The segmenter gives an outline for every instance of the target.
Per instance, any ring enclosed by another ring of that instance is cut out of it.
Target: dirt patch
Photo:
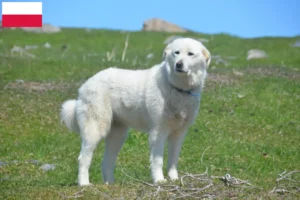
[[[16,81],[18,82],[14,82],[7,84],[4,88],[5,90],[8,89],[22,90],[32,92],[37,92],[41,93],[54,90],[65,90],[79,85],[79,83],[57,83],[45,82],[47,83],[41,82],[34,82]]]
[[[216,86],[219,87],[227,86],[231,85],[236,84],[241,81],[243,75],[235,75],[235,74],[231,72],[232,73],[225,72],[227,73],[209,73],[205,82],[205,90],[209,90],[215,88]]]
[[[209,73],[207,78],[208,80],[206,81],[213,83],[214,83],[231,84],[238,80],[236,75],[232,74],[225,74],[213,73]]]
[[[285,78],[293,80],[300,80],[300,72],[296,69],[290,69],[271,67],[260,67],[258,68],[249,68],[245,70],[245,73],[252,74],[264,77],[269,76],[271,76]]]

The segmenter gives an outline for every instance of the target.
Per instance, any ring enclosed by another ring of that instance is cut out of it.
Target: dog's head
[[[169,80],[174,86],[184,90],[189,90],[201,86],[204,82],[206,71],[209,66],[211,59],[210,53],[207,49],[202,43],[197,40],[189,38],[178,38],[168,44],[164,51],[163,56],[167,70]]]

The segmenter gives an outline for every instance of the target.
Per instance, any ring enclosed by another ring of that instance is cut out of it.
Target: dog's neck
[[[186,94],[197,97],[200,97],[201,92],[204,82],[204,80],[200,82],[199,81],[195,81],[193,75],[191,74],[184,75],[181,77],[177,76],[177,77],[169,75],[171,74],[170,66],[165,62],[163,64],[163,68],[165,76],[167,80],[170,84],[172,88],[176,89],[177,91],[181,93]]]
[[[201,97],[201,91],[196,91],[196,89],[188,90],[183,90],[172,85],[173,88],[175,89],[179,92],[190,95],[196,97]]]

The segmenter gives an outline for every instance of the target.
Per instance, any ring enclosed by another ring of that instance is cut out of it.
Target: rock
[[[19,46],[14,45],[12,49],[10,50],[11,52],[11,54],[18,53],[19,53],[20,56],[23,56],[24,55],[28,57],[35,58],[36,56],[32,54],[27,52],[26,50]]]
[[[249,49],[247,56],[247,60],[256,59],[268,58],[267,57],[267,55],[265,51],[257,49],[251,49],[250,51]]]
[[[208,43],[210,41],[208,39],[204,38],[198,38],[197,40],[201,42],[202,43]]]
[[[26,45],[24,48],[25,50],[36,49],[39,47],[36,45]]]
[[[295,43],[291,46],[296,47],[300,47],[300,40],[299,40],[295,41]]]
[[[238,98],[244,98],[245,96],[245,94],[237,94]]]
[[[25,81],[21,79],[17,79],[16,82],[16,83],[21,84],[23,84]]]
[[[234,68],[233,70],[233,74],[237,76],[244,76],[244,73],[236,70]]]
[[[154,55],[153,53],[149,53],[146,57],[146,59],[151,59],[155,56]]]
[[[20,162],[17,160],[13,160],[12,163],[14,164],[18,164]]]
[[[8,181],[9,180],[9,176],[7,174],[5,175],[0,178],[0,182]]]
[[[44,164],[39,168],[44,171],[46,171],[53,170],[57,167],[53,164]]]
[[[220,64],[224,64],[226,66],[230,65],[229,64],[229,62],[221,57],[220,55],[212,55],[211,57],[212,61],[213,59],[216,65]]]
[[[37,165],[41,163],[40,161],[36,160],[32,159],[34,160],[29,160],[25,162],[30,163],[36,165]]]
[[[45,48],[51,48],[51,47],[50,43],[46,42],[44,45]]]
[[[27,28],[29,27],[21,28],[21,29],[27,32],[42,33],[56,33],[61,32],[61,29],[59,27],[53,26],[49,24],[42,24],[44,25],[40,28]]]
[[[3,161],[0,161],[0,167],[3,167],[7,165],[7,163]]]
[[[183,37],[181,36],[172,35],[172,36],[167,37],[164,42],[165,46],[166,45],[170,43],[176,39],[181,38]]]
[[[161,19],[156,18],[152,18],[152,19],[147,20],[143,23],[143,27],[142,30],[144,31],[148,31],[165,32],[171,32],[184,33],[189,31],[185,29],[178,26],[174,24]]]
[[[13,53],[18,52],[22,52],[26,50],[22,49],[24,48],[14,45],[12,49],[10,50],[12,54]]]

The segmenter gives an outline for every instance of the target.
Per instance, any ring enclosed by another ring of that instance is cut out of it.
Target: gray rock
[[[187,32],[187,30],[178,26],[174,24],[158,18],[151,18],[153,19],[146,20],[143,24],[143,31],[150,31],[167,32],[175,32],[182,33]]]
[[[24,48],[25,50],[36,49],[39,47],[36,45],[26,45]]]
[[[170,43],[176,39],[178,38],[182,38],[182,36],[181,36],[171,35],[173,36],[169,36],[169,37],[165,39],[164,44],[166,45]]]
[[[56,33],[61,32],[61,29],[59,27],[53,26],[49,24],[42,24],[44,25],[40,28],[31,28],[25,27],[27,28],[20,28],[23,30],[27,32],[42,33]]]
[[[202,43],[208,43],[210,41],[208,39],[204,38],[198,38],[197,40],[201,42]]]
[[[17,52],[21,53],[25,51],[22,47],[14,45],[12,49],[11,50],[10,49],[11,53],[16,53]]]
[[[300,47],[300,40],[299,40],[295,41],[295,43],[291,46],[296,47]]]
[[[265,51],[257,49],[251,49],[250,51],[249,49],[247,56],[247,60],[256,59],[268,58],[267,57],[267,55]]]
[[[44,171],[46,171],[53,170],[57,167],[53,164],[44,164],[39,168]]]
[[[8,175],[4,175],[3,178],[0,178],[0,182],[8,181],[9,180],[9,176]]]
[[[17,160],[13,160],[12,163],[14,164],[18,164],[20,162]]]
[[[2,161],[0,161],[0,167],[6,166],[8,164],[6,162]]]
[[[17,79],[16,82],[16,83],[21,84],[25,83],[25,81],[21,79]]]
[[[41,162],[37,160],[32,159],[32,160],[25,161],[28,163],[34,164],[35,165],[39,165]]]
[[[45,48],[51,48],[51,47],[50,43],[46,42],[44,45]]]
[[[229,62],[221,57],[220,55],[212,55],[211,57],[212,61],[214,61],[216,65],[220,64],[224,64],[226,66],[230,65],[229,64]]]
[[[148,58],[148,60],[153,58],[154,56],[154,54],[153,53],[149,53],[146,57],[147,60]]]
[[[37,57],[36,56],[30,53],[29,53],[23,48],[19,46],[14,45],[12,49],[10,50],[11,54],[19,53],[20,56],[25,56],[33,58]]]

